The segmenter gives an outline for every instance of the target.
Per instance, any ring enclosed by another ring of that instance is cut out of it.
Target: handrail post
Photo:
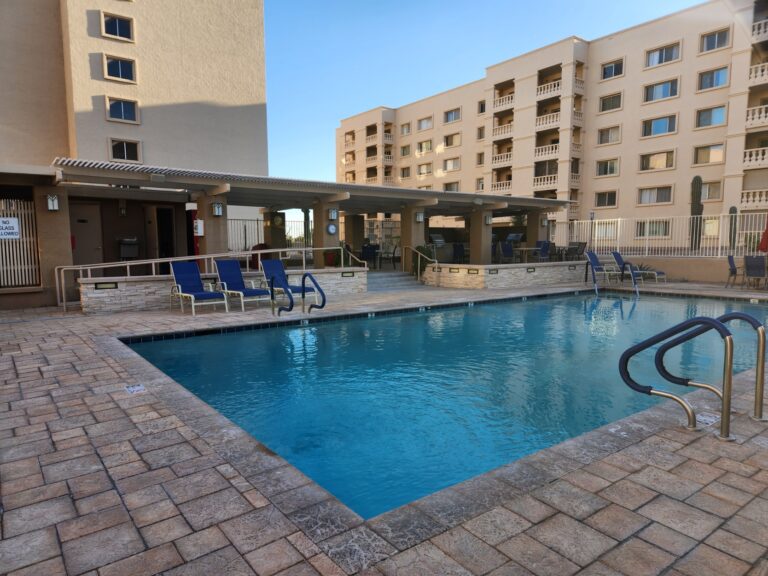
[[[764,389],[765,379],[765,365],[766,337],[765,328],[761,325],[757,330],[758,339],[757,348],[756,377],[754,407],[754,414],[753,419],[757,420],[764,421],[763,414]]]
[[[725,351],[724,356],[723,381],[720,435],[720,440],[730,441],[734,439],[730,435],[730,417],[732,388],[733,366],[733,338],[729,335],[724,338]]]

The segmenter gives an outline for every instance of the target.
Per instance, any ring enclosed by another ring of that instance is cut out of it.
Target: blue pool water
[[[653,405],[656,399],[630,391],[618,376],[618,357],[628,346],[684,319],[698,315],[715,316],[731,310],[745,311],[766,322],[766,306],[715,300],[643,297],[638,301],[580,295],[509,302],[369,318],[134,344],[136,351],[305,473],[363,517],[371,517]],[[722,368],[722,341],[710,334],[671,353],[669,365],[700,381],[718,383]],[[750,368],[755,360],[754,332],[734,322],[737,370]],[[659,385],[650,369],[652,354],[648,352],[630,365],[639,382],[681,392],[681,387]]]

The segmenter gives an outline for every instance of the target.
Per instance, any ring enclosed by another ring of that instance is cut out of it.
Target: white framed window
[[[450,192],[459,192],[459,182],[449,182],[443,184],[443,191]]]
[[[676,42],[665,46],[646,51],[646,60],[645,58],[646,67],[653,67],[680,59],[680,43]]]
[[[599,112],[606,112],[620,109],[622,106],[622,93],[615,93],[601,97],[600,96],[599,103]]]
[[[485,179],[482,177],[478,177],[480,178],[476,178],[476,185],[475,187],[476,191],[483,191],[484,189],[484,185]]]
[[[477,140],[484,140],[485,138],[485,126],[481,126],[477,127]]]
[[[106,37],[127,41],[134,41],[133,19],[123,16],[106,13],[102,13],[102,35]]]
[[[612,144],[620,141],[620,126],[617,125],[604,128],[598,129],[598,134],[597,141],[598,145]]]
[[[110,160],[118,161],[137,162],[141,162],[141,149],[140,142],[130,140],[116,139],[112,138],[109,142],[110,150]]]
[[[433,128],[433,120],[432,116],[422,118],[417,121],[417,131],[421,131]]]
[[[598,160],[596,163],[596,176],[613,176],[618,174],[619,168],[619,161],[617,157],[612,159]]]
[[[714,89],[727,85],[729,76],[727,66],[698,73],[698,82],[697,86],[699,91]]]
[[[447,123],[452,123],[461,120],[461,108],[455,108],[444,112],[444,123],[449,124]]]
[[[447,159],[443,160],[443,168],[446,172],[458,170],[461,168],[461,161],[459,157]]]
[[[668,219],[652,219],[637,221],[636,224],[635,237],[640,238],[667,237],[670,235],[671,223]]]
[[[402,179],[406,179],[411,177],[411,168],[409,167],[404,167],[400,168],[400,178]]]
[[[453,134],[445,135],[443,139],[443,143],[446,148],[451,147],[459,146],[461,143],[461,133],[455,133]]]
[[[719,163],[724,161],[724,144],[721,143],[715,144],[703,146],[694,147],[694,164],[704,164]]]
[[[408,122],[400,125],[400,135],[402,136],[406,136],[410,134],[411,134],[411,124],[412,123]]]
[[[432,173],[432,163],[426,163],[422,164],[417,165],[417,174],[421,176],[428,175]]]
[[[423,141],[417,143],[417,153],[422,154],[428,153],[428,152],[432,151],[432,139]]]
[[[726,123],[726,106],[724,105],[702,109],[696,111],[695,124],[696,128],[709,127],[723,125]]]
[[[106,79],[123,81],[128,82],[135,83],[136,79],[136,64],[134,60],[107,55],[105,53],[104,58],[104,75]]]
[[[672,202],[672,186],[661,186],[657,187],[640,188],[638,191],[638,205],[661,204],[667,204]]]
[[[138,104],[136,101],[110,97],[107,97],[106,101],[107,119],[113,121],[124,122],[138,124],[139,120]]]
[[[700,53],[703,53],[723,48],[728,46],[730,41],[730,32],[729,28],[719,30],[701,35],[700,44]]]
[[[702,185],[702,193],[701,197],[702,201],[718,201],[722,199],[722,187],[721,182],[717,181],[711,182],[704,182]]]
[[[644,87],[644,103],[675,97],[678,95],[678,79],[672,79],[648,85]]]
[[[624,74],[624,62],[623,58],[602,64],[601,69],[601,79],[604,80],[621,76]]]
[[[676,132],[676,115],[671,115],[650,119],[642,121],[642,137],[654,136],[673,133]]]
[[[476,166],[480,166],[484,165],[484,161],[485,157],[484,152],[480,152],[476,154]]]
[[[477,112],[478,114],[482,114],[486,112],[486,101],[484,100],[479,100],[477,104]]]
[[[400,156],[402,157],[406,157],[410,156],[411,152],[411,148],[410,144],[406,145],[402,145],[400,148]]]
[[[702,230],[704,237],[719,237],[720,227],[720,218],[716,216],[714,217],[702,217],[703,223]]]
[[[610,191],[603,191],[595,193],[595,202],[594,206],[597,208],[611,207],[615,207],[617,204],[617,192],[614,190]]]
[[[649,171],[669,169],[674,167],[674,151],[663,151],[646,154],[642,154],[640,157],[640,171]]]

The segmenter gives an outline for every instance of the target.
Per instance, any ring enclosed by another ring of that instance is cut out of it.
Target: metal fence
[[[264,243],[264,219],[229,219],[228,224],[228,250],[233,251],[251,250],[254,245]],[[286,243],[288,248],[304,248],[313,247],[312,234],[313,226],[311,220],[309,224],[309,238],[305,241],[304,234],[304,221],[286,221]]]
[[[34,201],[30,200],[9,198],[1,198],[0,203],[0,258],[0,288],[8,288],[40,286],[40,275]]]
[[[693,257],[724,258],[728,255],[741,256],[757,253],[761,236],[766,227],[767,213],[720,214],[719,215],[583,220],[569,222],[567,228],[559,226],[555,233],[556,244],[564,245],[570,242],[586,242],[591,250],[599,254],[606,254],[616,250],[627,256]]]

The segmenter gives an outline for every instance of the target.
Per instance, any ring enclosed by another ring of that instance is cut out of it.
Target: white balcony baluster
[[[536,117],[535,126],[537,128],[545,128],[558,126],[560,122],[560,112],[556,112]]]
[[[512,187],[512,183],[511,179],[506,181],[496,182],[491,185],[491,191],[495,192],[504,191],[510,191]]]
[[[373,155],[375,156],[367,156],[366,159],[366,163],[374,163],[378,161],[378,155]]]
[[[541,190],[555,188],[557,187],[558,174],[551,174],[553,175],[537,176],[533,177],[533,190]]]
[[[514,128],[514,124],[512,123],[502,125],[493,127],[492,132],[492,136],[496,138],[497,137],[504,137],[512,135]]]
[[[555,96],[560,93],[561,89],[561,80],[557,80],[538,86],[537,87],[537,98],[548,97]]]
[[[552,145],[539,146],[534,149],[534,157],[538,159],[548,158],[553,157],[557,157],[559,153],[559,144],[550,144]]]
[[[748,128],[768,125],[768,105],[762,106],[748,108],[746,112],[746,127]]]
[[[750,67],[749,71],[749,75],[748,82],[750,86],[754,86],[762,84],[768,82],[768,63],[762,63]]]
[[[492,165],[495,166],[508,165],[512,163],[512,151],[507,153],[498,154],[492,156]]]
[[[752,28],[752,42],[761,42],[768,39],[768,19],[753,23]]]
[[[747,210],[764,209],[768,208],[768,190],[764,189],[757,189],[755,190],[745,190],[741,192],[741,208]]]
[[[744,150],[744,161],[743,166],[745,169],[754,168],[761,168],[768,167],[768,148],[757,148],[753,149],[748,149]]]
[[[514,94],[515,93],[503,96],[494,99],[493,104],[493,109],[500,109],[509,107],[514,105]]]

